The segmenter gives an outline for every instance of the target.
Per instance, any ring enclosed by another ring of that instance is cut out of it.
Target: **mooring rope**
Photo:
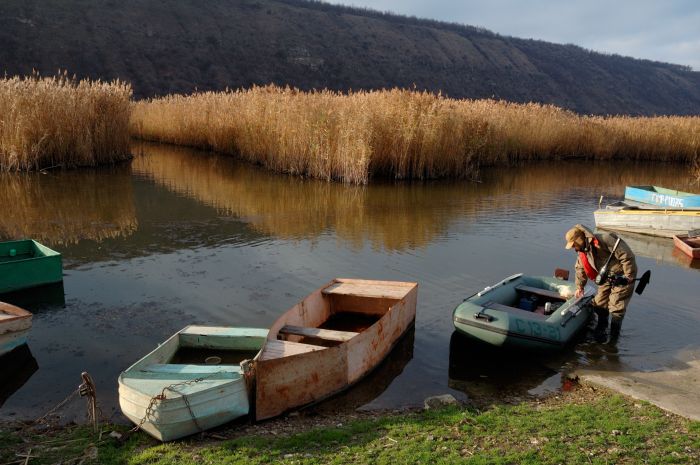
[[[186,386],[195,384],[219,374],[226,373],[225,371],[219,371],[210,374],[204,377],[200,377],[190,380],[171,384],[162,388],[161,392],[151,398],[147,407],[146,408],[144,417],[137,423],[135,427],[130,430],[130,433],[136,432],[142,428],[143,424],[154,416],[154,410],[157,402],[160,401],[167,400],[165,392],[170,391],[180,395],[184,402],[195,426],[199,432],[203,432],[205,429],[199,424],[190,404],[187,395],[174,388],[181,386]]]

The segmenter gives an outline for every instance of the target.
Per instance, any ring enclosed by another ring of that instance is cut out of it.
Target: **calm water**
[[[562,162],[482,171],[479,182],[457,181],[384,183],[355,187],[276,175],[217,155],[154,145],[136,145],[132,163],[107,169],[4,175],[0,177],[0,238],[34,237],[64,254],[64,288],[5,297],[36,312],[28,352],[0,369],[0,417],[35,418],[44,413],[79,385],[81,371],[88,371],[96,381],[100,405],[107,416],[118,422],[117,374],[187,323],[268,327],[280,313],[333,277],[407,280],[420,282],[416,325],[377,372],[360,385],[326,405],[372,408],[390,408],[420,404],[429,395],[451,393],[464,397],[541,394],[560,388],[563,374],[578,366],[597,366],[612,370],[655,370],[672,365],[677,367],[698,353],[700,267],[674,251],[672,242],[635,237],[628,241],[638,255],[640,269],[652,269],[652,282],[643,296],[633,298],[618,346],[607,349],[585,340],[569,351],[546,357],[505,355],[453,336],[451,311],[464,297],[515,272],[550,275],[556,267],[573,268],[574,254],[563,249],[563,233],[576,222],[591,225],[600,195],[619,198],[626,184],[654,184],[692,190],[683,166]],[[75,418],[82,417],[83,404],[72,405]]]

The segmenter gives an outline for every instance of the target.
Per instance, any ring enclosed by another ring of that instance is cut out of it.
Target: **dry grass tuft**
[[[693,162],[700,144],[700,117],[585,117],[550,105],[516,104],[491,100],[454,100],[430,93],[402,90],[364,91],[345,94],[328,91],[302,92],[294,89],[269,86],[236,91],[199,93],[189,96],[174,95],[133,104],[132,133],[144,139],[197,147],[237,155],[276,171],[363,184],[373,175],[397,178],[471,177],[478,165],[528,160],[570,158],[649,160]]]
[[[78,81],[63,74],[48,78],[42,78],[37,75],[0,79],[0,171],[33,170],[59,166],[63,167],[92,166],[128,159],[130,138],[129,130],[131,86],[119,81],[108,83],[86,80]]]

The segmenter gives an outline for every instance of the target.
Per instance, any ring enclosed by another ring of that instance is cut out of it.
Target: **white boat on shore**
[[[667,209],[656,207],[642,206],[625,201],[619,201],[594,211],[594,216],[597,228],[672,238],[675,235],[682,235],[691,230],[700,229],[700,210],[689,210]]]

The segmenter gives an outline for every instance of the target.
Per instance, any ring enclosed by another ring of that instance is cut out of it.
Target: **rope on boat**
[[[219,374],[226,373],[223,371],[219,371],[210,374],[204,377],[200,377],[190,380],[171,384],[163,388],[160,393],[151,398],[147,407],[146,408],[144,417],[128,432],[133,433],[141,429],[144,423],[154,417],[154,410],[157,402],[162,401],[167,399],[165,392],[170,391],[180,395],[182,398],[187,408],[195,426],[200,433],[205,431],[198,422],[189,402],[187,395],[174,388],[181,386],[186,386],[195,384]]]
[[[102,416],[102,413],[98,406],[95,385],[90,375],[86,372],[81,372],[82,383],[64,399],[39,418],[29,424],[32,425],[47,423],[47,418],[54,414],[65,406],[77,396],[87,397],[88,410],[87,415],[89,420],[93,426],[93,430],[97,433],[99,426],[99,420]]]

